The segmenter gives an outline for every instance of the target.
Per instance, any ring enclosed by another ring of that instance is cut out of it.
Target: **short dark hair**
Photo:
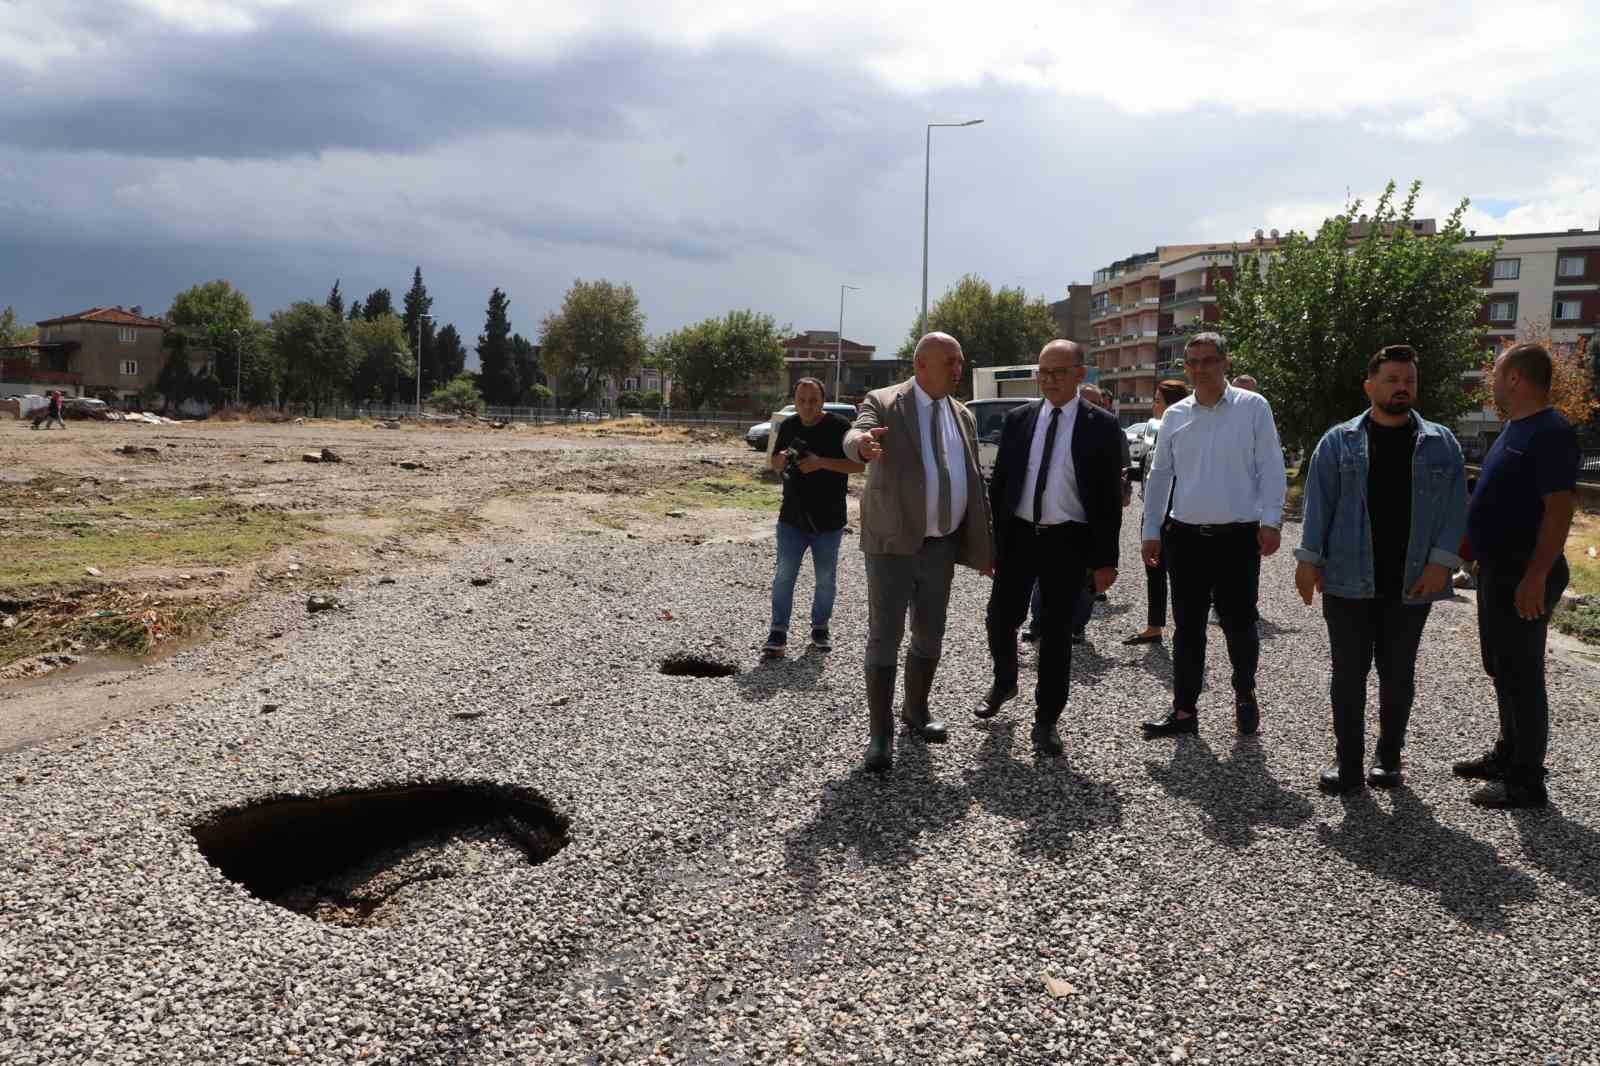
[[[803,386],[810,385],[817,389],[822,400],[826,403],[826,391],[821,381],[813,377],[804,377],[797,380],[794,385],[793,394],[797,394],[799,389]]]
[[[1506,370],[1516,370],[1521,377],[1536,388],[1548,392],[1553,382],[1553,363],[1551,355],[1545,347],[1535,342],[1525,342],[1513,346],[1504,353]]]
[[[1403,344],[1392,344],[1379,349],[1369,360],[1367,370],[1367,376],[1370,380],[1378,374],[1383,364],[1387,362],[1416,363],[1417,354],[1411,346]]]
[[[1179,402],[1189,396],[1189,389],[1185,382],[1175,379],[1168,379],[1158,383],[1156,389],[1164,403],[1170,406]]]
[[[1215,331],[1204,331],[1193,335],[1186,342],[1183,349],[1185,356],[1190,349],[1199,345],[1209,345],[1214,347],[1220,357],[1226,359],[1228,355],[1226,339],[1222,333]]]

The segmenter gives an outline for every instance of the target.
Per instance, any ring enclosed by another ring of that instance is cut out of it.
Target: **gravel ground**
[[[947,746],[902,742],[887,780],[856,772],[866,734],[860,679],[865,618],[862,558],[847,544],[833,651],[762,665],[771,541],[693,544],[607,536],[471,547],[451,564],[422,564],[338,589],[348,609],[311,616],[286,595],[261,601],[235,624],[243,631],[285,630],[283,654],[220,690],[91,735],[0,757],[0,1061],[141,1063],[900,1062],[1600,1063],[1600,963],[1596,957],[1600,848],[1594,673],[1553,664],[1552,811],[1535,816],[1475,810],[1447,765],[1492,735],[1491,689],[1479,671],[1470,599],[1436,607],[1422,650],[1406,790],[1335,800],[1314,790],[1330,748],[1323,625],[1293,594],[1287,549],[1265,566],[1261,736],[1235,738],[1217,629],[1201,737],[1144,742],[1136,722],[1167,704],[1168,654],[1116,644],[1143,619],[1132,522],[1124,535],[1125,576],[1077,653],[1065,759],[1036,761],[1028,751],[1026,698],[983,725],[968,713],[987,682],[982,578],[959,574],[935,703],[953,725]],[[571,819],[569,844],[541,866],[510,860],[489,833],[424,853],[459,870],[400,887],[371,928],[324,924],[256,899],[207,864],[187,828],[206,813],[263,798],[437,779],[494,781],[538,791]],[[655,664],[677,651],[724,657],[742,672],[715,681],[661,676]],[[194,669],[232,652],[225,641],[186,651],[157,669]],[[805,619],[807,568],[795,610]]]

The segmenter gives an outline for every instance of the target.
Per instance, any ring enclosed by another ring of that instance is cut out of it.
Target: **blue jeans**
[[[829,626],[835,600],[837,563],[844,530],[814,534],[780,520],[777,524],[777,565],[772,587],[772,615],[771,630],[788,632],[792,612],[794,588],[805,552],[811,550],[816,585],[812,606],[811,621],[813,630]]]

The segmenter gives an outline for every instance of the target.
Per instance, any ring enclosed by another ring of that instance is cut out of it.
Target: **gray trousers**
[[[918,552],[910,555],[866,554],[866,567],[868,591],[869,633],[865,659],[866,667],[896,667],[909,607],[911,631],[910,654],[929,660],[940,659],[950,591],[959,544],[959,533],[947,537],[926,539]]]

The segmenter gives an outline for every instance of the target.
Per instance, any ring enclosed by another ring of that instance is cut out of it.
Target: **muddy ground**
[[[67,431],[30,431],[28,423],[0,422],[0,752],[18,749],[184,699],[222,683],[265,658],[281,655],[281,631],[244,608],[265,599],[300,601],[354,578],[385,579],[423,561],[437,562],[469,545],[503,542],[506,552],[533,559],[543,546],[575,538],[657,539],[690,543],[769,536],[780,490],[737,434],[649,425],[596,427],[383,426],[377,423],[314,421],[281,424],[201,422],[167,426],[74,422]],[[143,669],[173,650],[204,639],[234,644],[233,670],[198,677]],[[305,461],[327,449],[337,461]]]

